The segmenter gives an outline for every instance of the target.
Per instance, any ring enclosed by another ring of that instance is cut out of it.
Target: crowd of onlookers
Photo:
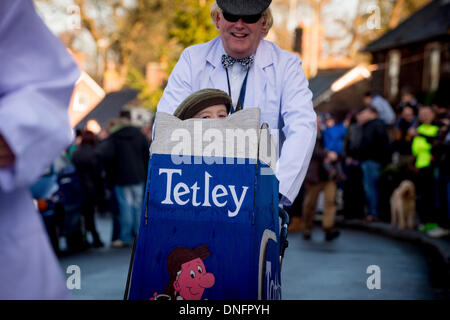
[[[331,241],[340,235],[335,226],[336,214],[342,214],[345,219],[362,219],[368,222],[376,221],[391,222],[390,197],[403,180],[411,180],[416,188],[414,197],[416,212],[414,227],[436,237],[448,235],[450,216],[449,206],[450,192],[449,172],[450,120],[449,106],[445,99],[437,99],[429,105],[420,104],[410,90],[403,90],[400,104],[394,108],[380,95],[367,92],[360,107],[352,110],[342,118],[332,113],[317,113],[318,136],[310,165],[300,193],[293,205],[287,209],[291,216],[291,230],[302,230],[305,239],[310,239],[316,212],[322,211],[322,225],[326,240]],[[94,218],[96,212],[108,212],[112,214],[113,224],[111,247],[129,246],[138,232],[143,196],[145,189],[151,137],[151,125],[141,128],[132,125],[129,112],[124,111],[119,118],[110,120],[100,133],[96,134],[88,130],[78,130],[76,140],[64,155],[67,163],[75,167],[81,185],[82,195],[81,212],[84,218],[84,228],[92,237],[92,247],[103,247]]]
[[[288,208],[292,218],[291,230],[302,230],[305,239],[309,239],[316,211],[322,211],[322,226],[329,241],[338,236],[339,232],[334,228],[335,214],[340,213],[347,219],[362,219],[369,222],[374,221],[391,222],[390,197],[403,180],[411,180],[415,187],[415,200],[416,213],[414,228],[436,237],[448,235],[450,216],[449,206],[450,192],[449,172],[450,120],[450,109],[444,93],[439,93],[430,104],[420,104],[412,91],[405,88],[402,92],[401,102],[393,108],[381,95],[368,92],[364,97],[360,107],[351,111],[342,119],[331,113],[318,113],[318,134],[316,146],[306,178],[301,191],[292,207]],[[317,200],[323,191],[323,200]],[[317,208],[318,203],[322,208]]]
[[[86,129],[76,131],[76,137],[74,142],[58,160],[64,159],[62,167],[73,166],[76,171],[81,192],[79,199],[81,203],[80,210],[83,217],[83,228],[87,236],[89,232],[93,241],[86,246],[101,247],[105,245],[100,238],[95,221],[95,213],[100,212],[112,214],[113,225],[111,247],[121,247],[130,246],[138,232],[149,157],[149,149],[151,137],[151,126],[139,127],[132,124],[129,111],[122,111],[119,117],[110,120],[97,135]]]

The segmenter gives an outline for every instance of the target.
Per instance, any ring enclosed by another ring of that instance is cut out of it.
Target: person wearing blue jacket
[[[345,138],[347,133],[347,129],[343,122],[337,123],[335,117],[330,114],[325,114],[325,122],[326,128],[322,131],[323,137],[324,147],[328,150],[333,151],[339,155],[343,154],[343,146]]]

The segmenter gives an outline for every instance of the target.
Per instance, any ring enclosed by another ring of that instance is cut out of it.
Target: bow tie
[[[245,70],[248,70],[254,61],[254,57],[253,55],[245,58],[240,59],[236,59],[228,55],[224,54],[223,56],[222,54],[222,64],[225,69],[226,69],[230,67],[236,62],[237,62],[241,64]]]

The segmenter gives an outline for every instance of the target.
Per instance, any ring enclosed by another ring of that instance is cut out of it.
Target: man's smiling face
[[[265,30],[263,26],[263,17],[253,24],[245,23],[240,19],[235,22],[230,22],[225,19],[221,12],[216,19],[216,26],[220,33],[225,51],[229,55],[234,58],[238,59],[247,57],[255,53],[259,43],[265,34]]]

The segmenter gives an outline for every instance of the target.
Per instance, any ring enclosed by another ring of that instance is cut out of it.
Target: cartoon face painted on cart
[[[169,254],[167,262],[170,279],[166,287],[165,293],[171,296],[172,299],[199,300],[201,299],[205,289],[210,288],[215,284],[215,276],[211,273],[207,272],[203,260],[210,255],[207,245],[201,245],[198,247],[193,249],[185,248],[174,248]]]
[[[200,300],[202,296],[205,289],[213,286],[215,281],[214,274],[206,272],[206,269],[203,262],[199,257],[195,259],[190,261],[183,264],[179,272],[178,279],[174,283],[174,287],[181,297],[186,300]]]

